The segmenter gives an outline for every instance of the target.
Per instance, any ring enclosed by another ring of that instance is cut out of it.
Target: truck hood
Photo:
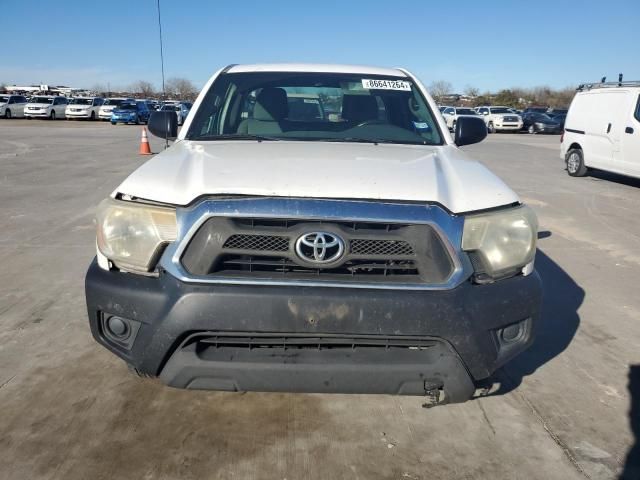
[[[298,141],[224,141],[202,142],[184,140],[178,142],[137,169],[114,192],[149,200],[183,206],[204,195],[238,195],[414,201],[439,203],[455,214],[511,204],[519,201],[515,193],[480,163],[472,160],[454,145],[424,146],[382,144],[306,142]]]

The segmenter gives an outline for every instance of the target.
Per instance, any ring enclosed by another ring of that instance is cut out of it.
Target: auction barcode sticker
[[[375,89],[394,90],[411,91],[411,87],[409,82],[404,81],[400,80],[389,80],[367,79],[362,79],[362,87],[365,89]]]

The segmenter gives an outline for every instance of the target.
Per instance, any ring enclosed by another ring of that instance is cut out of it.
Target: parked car
[[[178,131],[174,112],[153,112],[148,127],[153,135],[178,141],[131,174],[97,209],[97,256],[88,270],[85,284],[89,323],[95,340],[126,362],[134,373],[156,377],[172,387],[215,390],[369,393],[426,395],[431,405],[466,401],[475,393],[475,382],[486,377],[533,343],[541,305],[541,282],[534,269],[537,219],[510,188],[459,147],[484,140],[488,132],[481,118],[460,116],[455,136],[448,132],[435,103],[419,80],[404,70],[373,67],[293,64],[228,66],[209,80],[189,126]],[[339,100],[342,121],[290,122],[287,90],[294,78],[297,92],[332,95]],[[251,115],[244,115],[251,96],[256,98]]]
[[[560,125],[561,132],[564,128],[566,118],[566,114],[548,114],[553,120],[557,121]]]
[[[523,115],[523,128],[531,134],[542,133],[561,133],[561,129],[560,122],[554,119],[547,114],[534,112],[530,112]]]
[[[457,122],[458,116],[471,116],[480,118],[478,113],[473,109],[469,107],[447,107],[442,113],[448,128],[451,130],[455,130]]]
[[[565,115],[568,113],[568,109],[560,108],[550,108],[545,112],[549,115],[553,117],[559,115]]]
[[[482,106],[475,109],[483,117],[489,133],[494,133],[498,131],[518,131],[522,129],[523,123],[522,118],[518,115],[514,114],[508,107],[498,106]]]
[[[549,107],[537,106],[539,107],[528,107],[523,110],[523,115],[529,113],[545,113],[547,112]]]
[[[597,84],[591,87],[581,86],[577,92],[569,108],[561,141],[560,153],[566,164],[568,174],[572,176],[585,176],[591,168],[609,171],[638,178],[640,178],[640,81],[620,83],[616,82]]]
[[[21,95],[5,94],[0,94],[0,117],[8,119],[24,117],[24,109],[28,101],[26,97]]]
[[[29,119],[32,118],[46,118],[52,120],[65,117],[65,112],[67,104],[67,98],[60,96],[33,96],[24,107],[24,116]]]
[[[178,125],[182,125],[184,122],[190,110],[186,105],[182,103],[176,104],[166,104],[161,107],[160,111],[174,111],[176,114]]]
[[[95,120],[98,116],[100,107],[104,104],[104,99],[100,97],[75,97],[70,100],[65,110],[65,115],[67,119],[84,119]]]
[[[124,102],[114,109],[112,114],[111,121],[112,125],[116,125],[118,123],[133,123],[138,124],[143,123],[147,123],[151,112],[150,111],[145,101],[134,101],[136,102],[124,103]]]
[[[129,102],[127,103],[135,102],[135,99],[131,98],[107,98],[99,109],[98,118],[101,120],[111,120],[112,114],[117,107],[124,102]]]

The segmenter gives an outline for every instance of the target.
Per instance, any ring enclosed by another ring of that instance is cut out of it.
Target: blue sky
[[[580,82],[596,80],[606,74],[611,80],[623,71],[626,79],[640,79],[640,0],[554,0],[512,1],[342,0],[338,1],[242,0],[161,0],[164,40],[166,77],[189,77],[199,88],[217,68],[232,63],[272,62],[276,61],[348,63],[407,67],[428,84],[435,80],[449,80],[459,92],[469,84],[483,91],[518,86],[572,86]],[[0,0],[0,16],[15,20],[1,23],[0,83],[27,83],[89,87],[101,83],[114,89],[144,79],[161,86],[156,7],[156,0]]]

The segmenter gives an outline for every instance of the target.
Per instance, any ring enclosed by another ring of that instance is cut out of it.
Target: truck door
[[[586,165],[598,168],[617,170],[614,160],[614,151],[619,150],[621,117],[620,112],[625,109],[625,103],[627,91],[612,89],[608,91],[599,90],[586,95],[584,107],[585,121],[584,130],[587,144],[583,146]]]
[[[640,178],[640,94],[629,92],[627,107],[621,116],[620,125],[620,140],[618,150],[614,153],[616,162],[624,173]]]

